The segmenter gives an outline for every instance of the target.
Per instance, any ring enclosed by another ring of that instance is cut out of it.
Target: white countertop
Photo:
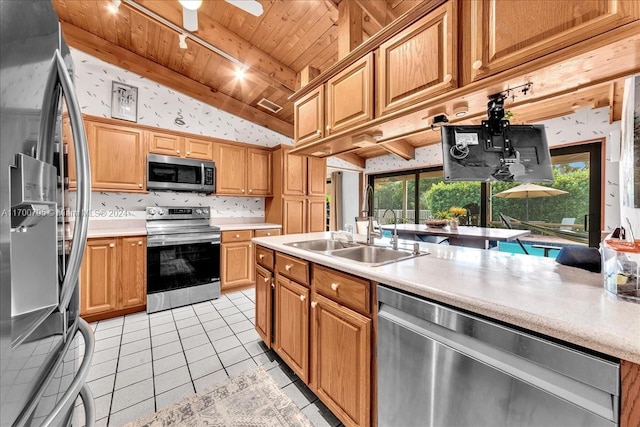
[[[289,242],[329,238],[330,233],[310,233],[254,238],[254,242],[260,245],[400,289],[565,341],[640,364],[640,304],[617,299],[604,290],[601,275],[577,268],[560,265],[550,258],[513,254],[487,250],[422,243],[420,247],[431,252],[427,255],[377,267],[371,267],[314,252],[283,245]]]
[[[221,231],[238,230],[246,230],[250,229],[254,230],[263,229],[271,229],[275,228],[280,229],[283,227],[279,224],[269,223],[246,223],[224,224],[218,224],[215,220],[211,220],[211,225],[219,227]]]
[[[397,224],[396,226],[398,233],[407,232],[418,234],[475,239],[501,241],[507,241],[526,236],[530,234],[530,230],[524,230],[497,228],[458,226],[455,230],[448,227],[428,227],[423,224]],[[385,225],[381,227],[386,230],[394,230],[394,225]]]

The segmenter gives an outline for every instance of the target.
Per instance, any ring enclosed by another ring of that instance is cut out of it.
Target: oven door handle
[[[147,236],[147,248],[175,245],[203,243],[220,244],[220,236],[218,235],[213,236],[209,235],[199,237],[191,236],[186,236],[176,237],[178,236],[165,237]]]

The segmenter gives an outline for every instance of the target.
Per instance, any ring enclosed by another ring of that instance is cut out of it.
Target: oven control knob
[[[203,213],[201,209],[196,209],[195,212],[198,216],[199,215]]]
[[[149,208],[149,214],[151,215],[155,215],[157,211],[156,210],[155,208]]]
[[[163,209],[159,209],[158,212],[159,215],[163,215],[165,214],[165,210]]]

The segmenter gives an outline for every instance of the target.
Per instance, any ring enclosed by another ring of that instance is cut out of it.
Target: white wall
[[[600,138],[609,139],[611,133],[620,132],[620,122],[609,124],[609,107],[597,109],[581,109],[570,115],[540,122],[545,125],[548,140],[551,147]],[[408,161],[403,160],[393,155],[388,155],[367,160],[365,170],[366,174],[412,169],[442,165],[442,148],[440,143],[416,149],[415,159]],[[618,166],[607,158],[605,162],[604,175],[604,229],[610,231],[620,224],[620,199]]]

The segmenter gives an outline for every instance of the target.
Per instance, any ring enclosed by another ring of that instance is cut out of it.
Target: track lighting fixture
[[[187,45],[186,41],[187,35],[183,33],[184,34],[179,34],[179,47],[182,49],[187,49],[188,46]]]
[[[107,6],[110,12],[115,13],[117,13],[120,5],[121,4],[121,0],[112,0]]]

